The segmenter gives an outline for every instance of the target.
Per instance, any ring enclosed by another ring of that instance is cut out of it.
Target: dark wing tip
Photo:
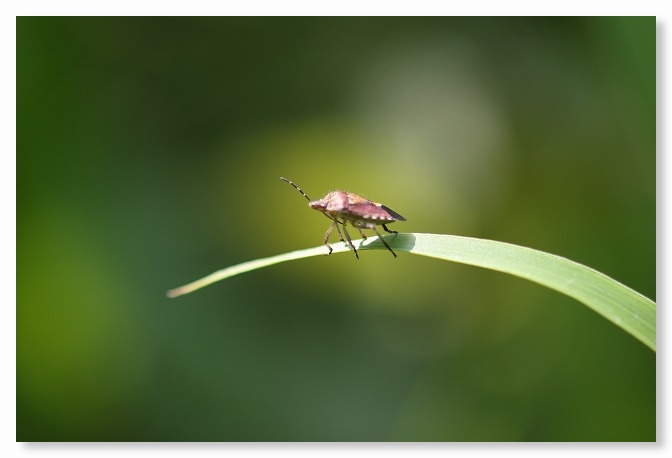
[[[380,206],[391,216],[396,220],[401,221],[407,221],[406,218],[392,210],[388,207],[384,205]]]

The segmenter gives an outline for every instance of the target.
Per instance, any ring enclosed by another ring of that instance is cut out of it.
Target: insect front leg
[[[339,237],[340,237],[342,241],[342,237],[340,235],[340,229],[338,229],[337,222],[335,219],[326,232],[323,242],[327,247],[328,247],[329,251],[325,256],[329,255],[331,254],[333,250],[331,246],[329,245],[328,240],[335,226],[336,226],[337,229],[339,233]]]
[[[390,251],[396,259],[397,255],[396,254],[382,237],[375,227],[371,228],[375,231],[378,237],[389,251]],[[387,230],[387,229],[384,224],[383,227],[387,232],[391,232],[391,231]],[[398,233],[396,232],[392,232],[393,233]]]

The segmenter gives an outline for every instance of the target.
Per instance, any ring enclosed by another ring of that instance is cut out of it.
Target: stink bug
[[[334,228],[338,231],[340,241],[344,242],[339,224],[343,226],[343,231],[349,245],[353,249],[357,259],[359,259],[358,253],[347,231],[346,226],[348,222],[354,227],[358,229],[363,239],[367,238],[362,229],[373,229],[385,246],[396,258],[396,254],[378,232],[376,226],[381,225],[386,232],[396,234],[398,231],[390,231],[385,225],[397,221],[406,221],[405,218],[384,205],[366,199],[356,194],[343,191],[334,191],[330,192],[320,200],[312,201],[295,183],[281,176],[280,179],[289,183],[301,193],[309,202],[310,207],[320,212],[333,221],[327,231],[323,242],[329,249],[328,256],[333,250],[327,242]]]

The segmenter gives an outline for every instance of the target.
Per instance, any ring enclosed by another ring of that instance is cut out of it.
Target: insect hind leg
[[[384,223],[382,226],[385,231],[392,234],[398,234],[398,231],[391,230],[390,231]]]
[[[385,246],[393,255],[396,259],[397,255],[396,254],[388,244],[377,230],[375,227],[371,228],[375,231],[378,237],[382,242]],[[383,227],[387,232],[396,233],[398,232],[394,231],[389,231],[383,224]]]

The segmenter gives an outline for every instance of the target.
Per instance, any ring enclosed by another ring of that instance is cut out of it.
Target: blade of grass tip
[[[261,268],[284,262],[308,257],[326,254],[326,247],[322,245],[323,246],[300,250],[245,262],[219,270],[195,281],[177,288],[167,291],[166,295],[170,298],[176,297],[190,293],[227,278]],[[348,251],[349,247],[340,241],[339,243],[331,245],[333,249],[333,253]]]

